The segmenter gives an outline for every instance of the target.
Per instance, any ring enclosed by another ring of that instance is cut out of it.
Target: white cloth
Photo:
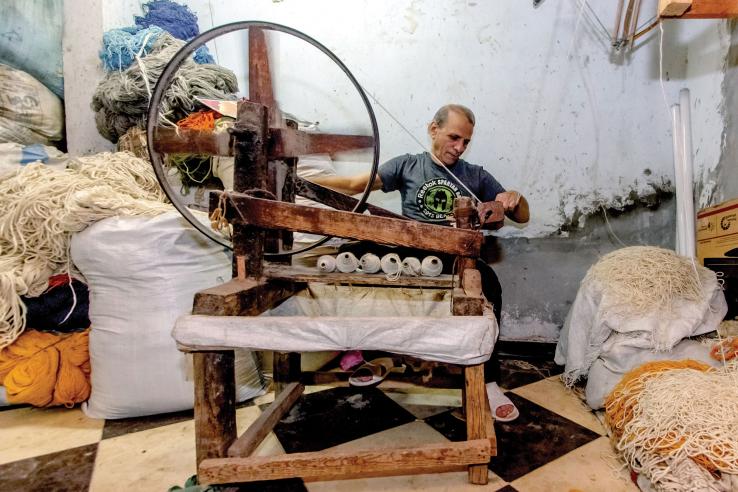
[[[338,287],[312,283],[308,289],[297,294],[273,310],[259,317],[183,316],[176,321],[173,336],[180,345],[187,347],[247,348],[257,350],[309,352],[331,350],[378,350],[408,355],[422,359],[464,365],[479,364],[489,359],[498,335],[498,327],[491,309],[483,316],[450,316],[449,311],[449,292],[444,290],[376,287]]]

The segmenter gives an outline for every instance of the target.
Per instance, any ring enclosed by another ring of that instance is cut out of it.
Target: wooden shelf
[[[659,0],[659,16],[667,18],[692,19],[727,18],[738,17],[738,0]]]
[[[269,278],[290,280],[294,282],[315,282],[335,284],[368,285],[402,287],[416,287],[446,289],[452,288],[452,275],[441,275],[437,277],[416,277],[402,276],[396,281],[387,280],[385,274],[341,273],[322,273],[313,268],[302,266],[291,266],[266,263],[264,267],[264,275]]]

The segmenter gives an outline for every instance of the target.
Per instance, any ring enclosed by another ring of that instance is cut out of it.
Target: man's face
[[[432,153],[447,166],[455,164],[464,152],[470,141],[474,128],[463,113],[462,114],[450,109],[447,120],[443,126],[439,126],[434,122],[431,123],[429,130],[432,142]]]

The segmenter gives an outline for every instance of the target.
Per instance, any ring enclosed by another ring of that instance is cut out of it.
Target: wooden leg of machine
[[[226,457],[229,446],[237,438],[235,411],[235,386],[234,351],[219,351],[217,352],[197,352],[193,354],[194,362],[194,380],[195,392],[194,413],[196,440],[196,459],[198,466],[204,459]]]
[[[287,385],[300,380],[301,368],[301,354],[296,352],[285,353],[275,352],[273,358],[273,377],[275,396],[282,392]]]
[[[465,367],[464,372],[465,384],[463,394],[463,401],[467,427],[467,440],[486,439],[490,440],[492,455],[496,455],[496,440],[490,407],[486,392],[484,378],[484,368],[483,364]],[[488,483],[488,464],[483,464],[468,466],[468,478],[470,483],[483,485]]]

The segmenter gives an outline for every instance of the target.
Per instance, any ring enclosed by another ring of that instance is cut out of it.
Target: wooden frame
[[[342,150],[367,146],[374,142],[367,137],[342,135],[314,136],[274,124],[278,112],[272,92],[266,41],[260,29],[249,30],[250,101],[239,101],[237,121],[229,134],[207,136],[193,131],[176,133],[160,128],[154,147],[162,152],[202,152],[234,156],[234,192],[211,196],[211,212],[220,209],[233,226],[233,281],[196,293],[192,314],[228,316],[255,316],[283,301],[315,277],[286,265],[264,265],[264,255],[285,232],[295,231],[375,241],[390,245],[406,246],[458,255],[457,268],[461,286],[452,289],[452,316],[482,316],[485,302],[475,261],[480,253],[483,235],[471,229],[476,212],[470,198],[458,198],[454,204],[457,229],[409,221],[387,211],[375,210],[371,216],[344,211],[356,202],[294,178],[295,157],[302,152]],[[487,484],[489,459],[496,454],[496,440],[485,386],[483,364],[464,366],[463,406],[466,417],[467,440],[415,447],[380,449],[351,452],[315,452],[266,457],[252,456],[262,441],[301,396],[305,388],[300,382],[300,354],[274,354],[275,400],[240,438],[236,432],[234,351],[197,347],[194,356],[196,458],[200,484],[216,484],[298,477],[308,480],[323,480],[450,471],[467,468],[470,483]],[[290,204],[298,189],[330,201],[342,210],[326,210]],[[392,285],[449,287],[449,279],[401,279]],[[323,277],[323,281],[356,283],[354,275]],[[284,159],[286,168],[268,164],[269,159]],[[376,277],[366,282],[383,285]]]

